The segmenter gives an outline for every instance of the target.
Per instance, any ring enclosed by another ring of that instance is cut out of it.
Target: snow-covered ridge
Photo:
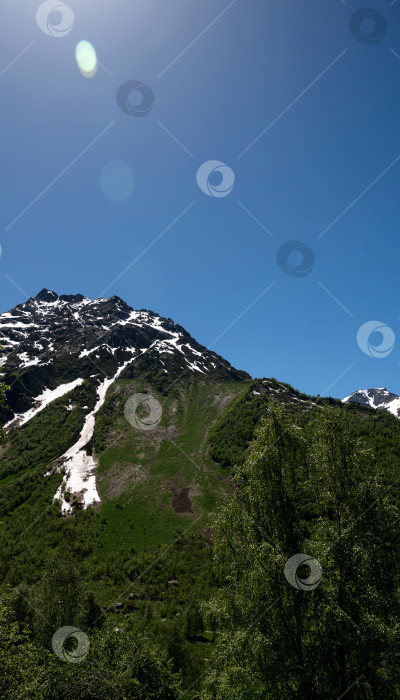
[[[160,354],[170,351],[179,353],[187,369],[193,372],[207,373],[212,370],[211,355],[215,365],[217,356],[196,343],[180,326],[176,326],[171,319],[165,319],[150,311],[143,310],[135,311],[119,298],[91,300],[81,295],[59,295],[48,290],[43,290],[37,296],[16,307],[12,311],[0,314],[0,332],[1,364],[13,368],[41,367],[52,362],[55,355],[67,352],[81,359],[93,357],[101,350],[114,354],[117,349],[127,349],[146,344],[135,341],[139,333],[147,338],[147,344]],[[219,358],[219,365],[223,364],[228,371],[232,369],[228,363]]]
[[[369,406],[376,409],[385,410],[389,412],[398,418],[400,418],[400,397],[384,388],[370,388],[372,389],[358,390],[341,400],[344,403],[357,403],[363,405]]]
[[[236,370],[227,361],[201,345],[183,328],[168,318],[164,318],[149,310],[134,310],[118,297],[103,298],[92,301],[80,294],[59,296],[54,292],[44,289],[35,297],[0,315],[0,370],[2,379],[11,387],[4,421],[11,423],[11,411],[20,413],[21,404],[30,408],[25,417],[17,416],[24,423],[37,413],[39,408],[58,397],[57,389],[51,394],[49,387],[61,387],[60,392],[66,391],[72,377],[79,377],[83,380],[108,376],[129,360],[135,359],[138,353],[137,348],[149,350],[147,364],[155,369],[158,362],[165,374],[173,373],[174,377],[190,372],[198,376],[217,376],[232,379],[249,378],[247,374]],[[30,396],[32,404],[29,404],[29,387],[35,387]]]

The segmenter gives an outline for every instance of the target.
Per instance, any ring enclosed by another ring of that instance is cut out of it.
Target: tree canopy
[[[352,698],[397,697],[400,690],[397,651],[400,639],[399,612],[399,573],[396,561],[400,516],[381,475],[371,463],[370,456],[351,435],[340,411],[328,407],[319,411],[310,442],[280,408],[271,407],[258,430],[247,458],[234,476],[235,492],[230,502],[220,510],[215,527],[215,566],[220,569],[227,567],[225,585],[206,608],[210,619],[217,619],[219,629],[215,660],[207,675],[205,698],[286,698],[318,700],[329,697],[340,697],[352,686]],[[299,560],[305,563],[296,570]]]

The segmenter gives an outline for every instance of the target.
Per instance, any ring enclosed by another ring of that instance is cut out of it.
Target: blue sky
[[[349,20],[364,4],[355,0],[282,0],[278,3],[262,0],[69,0],[74,22],[64,37],[47,35],[35,22],[40,0],[3,0],[0,12],[3,36],[0,52],[0,89],[2,109],[0,311],[5,311],[46,286],[60,293],[82,293],[91,297],[118,295],[135,308],[149,308],[180,323],[200,342],[211,348],[254,376],[274,376],[308,393],[344,396],[356,389],[384,386],[400,394],[400,303],[397,292],[400,244],[400,138],[400,1],[371,0],[367,7],[386,18],[386,29],[373,41],[376,23],[367,15],[355,37],[349,30]],[[196,173],[201,164],[215,159],[233,170],[235,185],[227,197],[209,197],[197,186]],[[129,79],[143,82],[154,92],[154,105],[145,117],[128,116],[115,101],[118,88]],[[356,341],[359,328],[372,319],[389,326],[397,337],[392,351],[373,356],[383,337],[375,334],[363,350]],[[314,263],[303,277],[295,276],[302,252],[292,254],[288,275],[277,263],[277,254],[282,245],[294,239],[313,251]],[[93,43],[100,63],[95,77],[85,78],[78,69],[74,50],[81,39]],[[121,186],[129,196],[119,202],[109,197],[104,190],[118,195]],[[122,175],[116,181],[114,161],[123,162]]]

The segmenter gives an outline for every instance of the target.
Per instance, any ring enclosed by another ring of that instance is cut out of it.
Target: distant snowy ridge
[[[342,403],[357,403],[363,405],[369,406],[376,409],[385,410],[389,412],[399,419],[400,417],[400,397],[384,388],[370,388],[372,389],[358,390],[354,392],[349,396],[342,399]]]

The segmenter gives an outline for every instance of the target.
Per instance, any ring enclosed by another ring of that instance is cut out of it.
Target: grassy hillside
[[[338,407],[343,413],[352,435],[360,439],[365,448],[369,449],[372,461],[390,484],[400,475],[400,421],[390,413],[354,403],[343,403],[336,399],[308,396],[299,392],[289,385],[273,379],[254,380],[244,393],[234,400],[210,433],[210,456],[229,472],[244,461],[247,450],[254,436],[255,429],[261,418],[265,415],[269,402],[275,402],[284,407],[287,414],[291,416],[294,423],[304,431],[305,436],[312,436],[315,427],[316,417],[324,404]],[[392,493],[399,493],[395,487]]]
[[[249,383],[215,379],[176,383],[170,392],[155,393],[145,380],[120,379],[110,388],[105,402],[97,415],[94,436],[88,448],[98,460],[97,481],[101,502],[100,506],[81,513],[78,502],[75,517],[59,518],[59,508],[51,502],[62,477],[56,470],[57,459],[77,439],[86,414],[95,404],[95,392],[88,382],[54,402],[21,428],[12,432],[0,455],[0,514],[3,530],[1,575],[16,585],[21,567],[24,579],[35,580],[41,561],[45,560],[49,549],[71,547],[72,532],[83,530],[73,548],[95,563],[117,553],[125,556],[142,548],[171,544],[177,530],[201,531],[206,525],[207,516],[226,495],[229,481],[226,474],[210,457],[208,440],[210,432],[230,403],[247,390]],[[124,416],[124,404],[132,394],[149,390],[160,400],[163,411],[161,422],[155,430],[142,432],[132,427]],[[75,407],[71,412],[65,409],[70,403]]]
[[[145,382],[125,380],[119,383],[110,393],[98,417],[93,442],[94,453],[99,455],[98,484],[102,502],[99,512],[107,521],[107,526],[99,537],[98,545],[106,551],[113,550],[116,545],[126,550],[133,546],[138,550],[145,546],[171,542],[176,529],[189,527],[196,519],[211,512],[225,495],[227,487],[226,476],[209,455],[208,437],[210,431],[229,404],[246,390],[248,383],[239,384],[235,382],[200,379],[189,384],[177,384],[169,394],[159,397],[163,411],[161,423],[154,431],[141,432],[128,424],[123,413],[123,407],[130,394],[150,391],[150,387]]]
[[[97,483],[102,504],[82,513],[78,503],[75,517],[60,517],[59,508],[52,500],[62,477],[53,467],[61,454],[76,440],[87,412],[96,403],[93,388],[87,383],[54,402],[20,429],[14,430],[0,454],[0,512],[2,535],[1,576],[15,585],[21,580],[35,581],[50,550],[70,548],[85,560],[86,568],[99,570],[108,559],[126,558],[144,549],[168,545],[173,542],[177,532],[199,533],[206,531],[208,515],[229,495],[231,475],[236,465],[242,463],[256,427],[271,400],[282,404],[295,423],[307,433],[312,432],[316,414],[326,399],[302,395],[291,387],[273,379],[240,382],[197,378],[187,383],[179,382],[161,394],[152,390],[146,379],[119,379],[109,390],[105,403],[97,415],[94,436],[88,448],[98,460]],[[341,406],[355,436],[360,437],[371,450],[371,458],[390,483],[397,477],[400,463],[400,422],[390,414],[354,404],[345,404],[329,399],[330,403]],[[155,430],[142,432],[132,427],[124,416],[124,403],[133,394],[150,390],[159,399],[163,410],[161,422]],[[98,587],[103,601],[113,596],[114,585],[110,581]],[[73,412],[65,409],[70,402],[75,406]]]
[[[120,379],[112,385],[97,416],[94,434],[88,449],[98,461],[97,484],[102,503],[83,512],[77,502],[74,516],[60,517],[59,505],[52,500],[63,475],[54,468],[60,455],[77,439],[87,412],[93,408],[97,396],[89,381],[47,407],[24,427],[13,431],[0,454],[0,519],[1,536],[0,577],[23,595],[29,602],[18,615],[22,622],[32,623],[31,604],[52,555],[61,561],[71,555],[88,591],[93,592],[101,624],[105,618],[122,621],[136,634],[145,633],[156,639],[172,662],[173,670],[183,673],[184,688],[194,687],[185,697],[192,697],[206,660],[212,658],[214,631],[211,620],[204,618],[201,606],[223,584],[224,572],[212,569],[211,513],[231,495],[231,478],[237,466],[242,464],[259,422],[271,401],[283,405],[291,421],[307,436],[313,435],[316,416],[325,402],[339,405],[353,436],[360,437],[370,452],[371,465],[390,485],[400,470],[400,422],[389,414],[364,407],[304,395],[275,379],[234,381],[199,377],[154,389],[147,375]],[[162,420],[155,430],[142,432],[130,426],[124,415],[124,404],[132,394],[149,391],[162,403]],[[392,488],[391,497],[395,498],[397,486]],[[74,410],[65,410],[70,403]]]

